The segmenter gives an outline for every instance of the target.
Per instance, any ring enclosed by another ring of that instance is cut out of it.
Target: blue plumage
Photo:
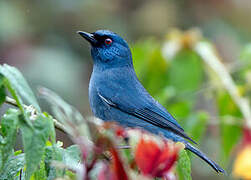
[[[138,127],[156,134],[161,134],[167,138],[177,142],[178,141],[184,143],[187,149],[199,156],[209,164],[217,172],[223,172],[225,171],[200,151],[189,143],[189,141],[194,142],[190,137],[188,137],[182,128],[167,110],[155,100],[151,96],[145,89],[139,81],[133,67],[132,58],[130,49],[126,41],[116,34],[107,30],[100,30],[93,33],[77,32],[88,41],[91,43],[91,53],[94,61],[94,65],[89,87],[89,99],[92,110],[95,116],[105,121],[115,121],[126,127]]]

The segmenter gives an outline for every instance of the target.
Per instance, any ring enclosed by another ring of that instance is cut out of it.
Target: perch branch
[[[53,118],[53,123],[54,121],[55,128],[67,134],[66,131],[67,133],[66,129],[63,124],[58,121],[58,120]],[[18,107],[18,106],[15,100],[7,96],[6,95],[5,103],[8,104],[12,105],[13,106]],[[127,146],[118,146],[117,149],[129,149],[132,147],[125,145]],[[24,105],[22,106],[26,109],[30,109],[32,107],[30,106]],[[81,143],[76,143],[79,144]],[[75,132],[77,132],[76,130]]]
[[[53,123],[54,121],[55,128],[65,133],[66,133],[66,129],[63,124],[62,124],[57,120],[53,118]],[[18,106],[15,100],[7,96],[6,95],[5,103],[8,104],[9,104],[13,106],[18,107]],[[30,107],[31,106],[24,105],[22,106],[26,109],[29,109]]]

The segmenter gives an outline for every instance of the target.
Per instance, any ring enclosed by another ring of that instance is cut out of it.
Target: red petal
[[[116,135],[116,136],[124,138],[128,137],[127,136],[127,132],[124,130],[125,129],[119,126],[117,126],[115,131]]]
[[[135,155],[135,159],[138,167],[143,174],[152,176],[153,177],[162,177],[171,169],[178,157],[178,150],[179,150],[178,146],[173,145],[169,146],[166,142],[162,149],[158,146],[158,144],[151,140],[146,141],[142,138],[138,144],[136,148]]]
[[[247,128],[244,128],[243,131],[243,136],[244,134],[243,139],[243,145],[251,144],[251,130]]]
[[[123,166],[121,159],[119,157],[118,153],[115,148],[112,148],[110,152],[111,152],[112,156],[112,162],[111,166],[112,172],[112,176],[111,180],[128,180],[128,177]]]
[[[154,177],[163,177],[171,168],[174,164],[178,157],[178,149],[175,147],[168,147],[168,146],[166,143],[165,145],[156,163],[155,163],[156,165],[153,173]]]
[[[136,148],[135,155],[135,160],[140,170],[143,174],[151,174],[154,168],[154,165],[156,161],[158,158],[160,152],[160,148],[158,146],[154,141],[150,140],[146,141],[142,138],[138,144]]]

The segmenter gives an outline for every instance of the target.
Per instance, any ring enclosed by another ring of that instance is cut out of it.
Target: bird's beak
[[[81,31],[76,32],[79,34],[85,39],[92,45],[93,45],[97,44],[97,40],[95,38],[93,34]]]

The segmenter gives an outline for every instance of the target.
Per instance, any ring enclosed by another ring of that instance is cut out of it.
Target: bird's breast
[[[105,121],[110,119],[110,107],[105,104],[104,103],[98,94],[98,89],[102,88],[102,79],[101,79],[95,75],[97,74],[92,73],[92,74],[89,85],[89,101],[91,109],[94,115],[95,116]]]
[[[133,94],[139,92],[143,93],[138,89],[136,77],[134,73],[131,68],[127,67],[102,70],[94,67],[91,77],[89,85],[89,100],[92,111],[96,117],[100,118],[104,120],[117,120],[119,115],[125,114],[121,112],[116,114],[115,112],[115,108],[111,107],[102,101],[99,95],[100,94],[104,96],[109,99],[119,99],[119,97],[128,95],[128,99],[129,98],[133,97]],[[134,96],[138,97],[137,95]]]

